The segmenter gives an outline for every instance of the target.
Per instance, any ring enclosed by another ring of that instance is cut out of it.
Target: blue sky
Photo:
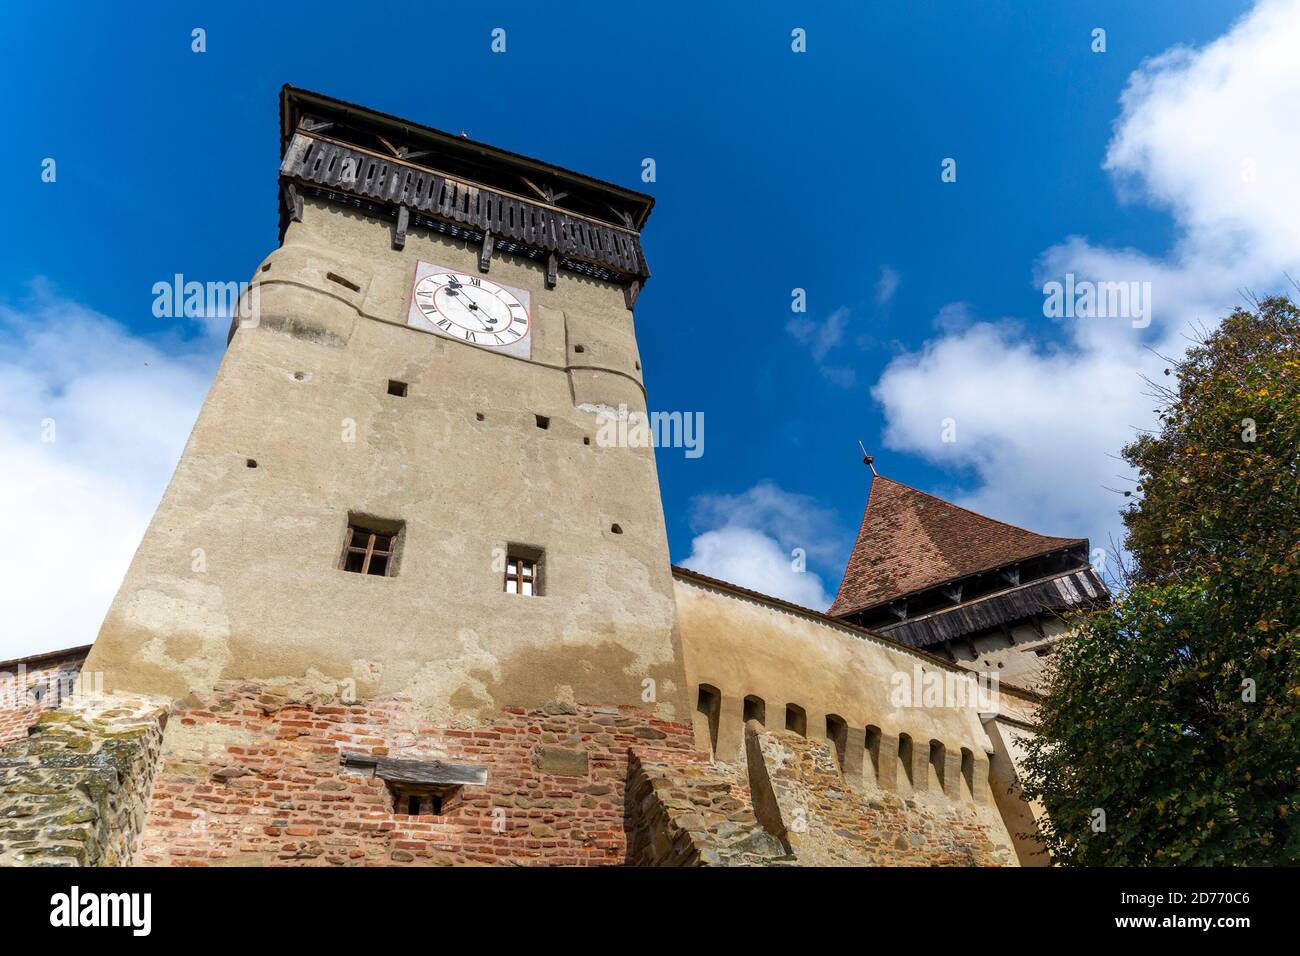
[[[1157,367],[1147,346],[1176,350],[1189,321],[1213,322],[1245,286],[1263,292],[1295,266],[1294,97],[1294,2],[1001,3],[651,4],[369,4],[321,2],[302,14],[278,4],[164,5],[132,15],[85,3],[77,16],[40,4],[8,4],[0,18],[0,83],[6,115],[6,227],[0,234],[0,438],[11,467],[0,488],[84,559],[86,596],[55,600],[40,589],[41,559],[11,569],[32,597],[0,641],[0,656],[89,641],[173,466],[224,343],[209,327],[152,317],[152,285],[177,273],[202,280],[245,280],[276,242],[277,91],[286,81],[645,190],[658,200],[644,238],[653,275],[635,314],[652,409],[704,412],[705,455],[660,450],[659,465],[673,559],[809,604],[833,595],[868,488],[856,442],[865,441],[882,473],[1045,533],[1090,535],[1099,544],[1116,531],[1124,468],[1110,456],[1150,417],[1139,375]],[[1155,320],[1149,328],[1044,318],[1042,281],[1064,273],[1154,282]],[[811,574],[791,578],[786,556],[796,546],[809,552]],[[46,418],[62,429],[58,443],[37,445]],[[643,157],[655,158],[657,182],[639,183]],[[793,288],[807,290],[808,313],[791,313]],[[494,27],[506,29],[506,53],[489,50]],[[57,182],[41,182],[41,161],[57,160]],[[941,182],[941,162],[956,159],[957,182]],[[206,30],[206,53],[191,52],[193,28]],[[791,51],[793,28],[806,30],[807,52]],[[941,442],[941,422],[955,421],[957,441]],[[1106,30],[1106,52],[1092,52],[1094,28]]]

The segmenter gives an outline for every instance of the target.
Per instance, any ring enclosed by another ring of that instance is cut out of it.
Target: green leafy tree
[[[1168,370],[1158,430],[1127,445],[1122,456],[1138,470],[1138,496],[1123,514],[1130,564],[1113,608],[1077,618],[1075,635],[1062,641],[1051,665],[1036,737],[1027,744],[1025,792],[1047,811],[1044,842],[1057,863],[1081,865],[1236,865],[1300,863],[1300,312],[1287,298],[1269,298],[1252,310],[1240,308]]]

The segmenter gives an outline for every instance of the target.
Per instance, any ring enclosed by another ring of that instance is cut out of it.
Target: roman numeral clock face
[[[417,267],[408,317],[409,325],[479,346],[527,358],[531,356],[531,332],[530,295],[525,291],[499,285],[485,277],[455,272],[422,261]]]

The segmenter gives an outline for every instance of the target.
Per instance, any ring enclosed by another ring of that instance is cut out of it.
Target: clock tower
[[[652,447],[606,447],[607,419],[647,410],[632,310],[649,273],[639,238],[654,201],[648,196],[532,159],[288,86],[281,93],[280,246],[259,265],[220,366],[180,462],[106,618],[85,669],[103,673],[105,688],[185,697],[230,680],[315,682],[365,699],[402,693],[431,717],[455,724],[481,723],[503,706],[568,701],[644,707],[667,719],[687,717],[686,692],[662,509]]]

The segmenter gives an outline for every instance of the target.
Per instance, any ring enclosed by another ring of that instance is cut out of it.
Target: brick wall
[[[690,727],[661,721],[636,708],[557,703],[541,709],[506,708],[487,726],[460,728],[425,724],[407,699],[349,704],[308,688],[232,682],[176,711],[168,725],[137,862],[150,865],[356,866],[361,865],[983,865],[1014,862],[991,802],[920,793],[907,796],[849,785],[826,743],[751,725],[749,766],[720,764],[693,749]],[[425,760],[485,769],[485,785],[466,785],[435,814],[409,815],[383,780],[344,765],[344,754]]]
[[[170,710],[165,702],[107,697],[71,698],[58,711],[39,714],[29,736],[24,708],[18,737],[0,750],[0,858],[11,862],[178,865],[982,865],[1014,863],[992,801],[958,791],[958,799],[939,791],[900,794],[846,779],[827,743],[749,724],[745,763],[729,766],[693,749],[691,727],[658,720],[640,709],[556,703],[541,709],[506,708],[487,726],[466,728],[426,725],[408,699],[349,704],[313,688],[234,682]],[[343,761],[344,754],[412,759],[481,768],[487,779],[448,795],[440,812],[409,815],[385,781]]]
[[[59,707],[71,696],[83,663],[90,648],[85,646],[0,663],[0,744],[22,738],[42,713]]]
[[[662,722],[635,708],[556,704],[535,711],[507,707],[491,725],[470,729],[426,725],[406,700],[347,704],[307,688],[222,684],[210,698],[178,710],[168,725],[138,862],[151,865],[277,865],[300,866],[497,864],[530,865],[621,865],[628,859],[624,798],[631,747],[648,752],[689,752],[693,746],[690,726]],[[465,786],[440,815],[412,816],[395,811],[385,782],[345,771],[340,762],[344,752],[472,764],[487,768],[486,786]]]

